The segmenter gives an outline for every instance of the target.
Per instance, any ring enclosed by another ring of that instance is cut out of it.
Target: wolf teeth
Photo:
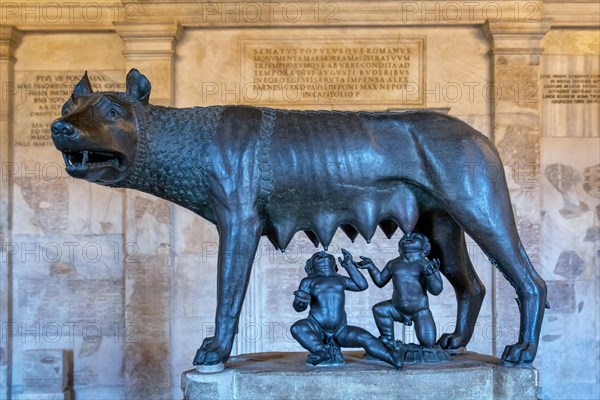
[[[98,161],[98,158],[93,156],[96,154],[104,154],[107,156],[109,155],[105,153],[97,153],[87,150],[80,151],[67,151],[63,152],[63,158],[66,166],[71,168],[80,169],[86,169],[96,167],[112,166],[118,169],[122,169],[124,168],[117,156],[103,161]]]

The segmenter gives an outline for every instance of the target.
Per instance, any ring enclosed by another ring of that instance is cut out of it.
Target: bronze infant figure
[[[431,348],[435,345],[436,333],[436,327],[428,302],[427,292],[437,296],[442,292],[443,284],[439,271],[440,263],[437,259],[431,260],[427,258],[431,247],[428,239],[420,233],[413,232],[403,236],[398,245],[400,256],[390,261],[380,272],[371,259],[361,256],[362,261],[358,263],[356,267],[367,269],[374,283],[380,288],[385,286],[391,279],[393,286],[393,294],[391,300],[384,301],[373,306],[373,313],[382,341],[393,347],[395,342],[393,322],[397,321],[409,325],[415,324],[415,333],[420,344],[425,347]]]
[[[350,253],[342,249],[344,259],[338,259],[339,263],[345,268],[348,273],[349,277],[338,274],[335,257],[323,251],[314,254],[306,263],[305,270],[308,276],[302,280],[298,289],[294,294],[295,298],[293,304],[294,310],[301,312],[310,306],[309,315],[304,319],[297,321],[290,329],[293,337],[306,349],[310,352],[306,363],[314,365],[337,365],[344,362],[339,347],[361,347],[365,349],[368,355],[392,365],[397,369],[401,369],[403,364],[403,352],[396,352],[363,328],[348,324],[345,309],[345,290],[358,292],[368,289],[368,283],[358,269],[358,265],[353,261]]]

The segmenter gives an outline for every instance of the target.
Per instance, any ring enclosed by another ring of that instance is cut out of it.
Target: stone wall
[[[105,188],[67,177],[61,156],[51,144],[49,125],[86,69],[96,90],[123,90],[125,73],[135,66],[152,81],[151,103],[181,107],[221,104],[240,104],[299,109],[375,110],[435,109],[462,118],[492,139],[503,157],[520,235],[536,268],[548,283],[551,308],[546,314],[536,366],[540,371],[543,398],[599,398],[600,221],[599,194],[600,43],[598,6],[592,1],[439,2],[257,2],[233,1],[190,3],[163,1],[105,1],[89,2],[3,2],[0,6],[0,163],[0,257],[0,398],[25,396],[32,352],[63,350],[70,368],[69,383],[78,399],[117,398],[180,398],[179,374],[190,367],[196,348],[213,329],[216,289],[217,233],[215,227],[185,209],[138,192]],[[233,353],[302,350],[289,334],[289,326],[300,316],[291,308],[292,294],[304,274],[303,263],[315,250],[308,239],[299,233],[283,255],[264,239],[260,245]],[[469,350],[500,356],[504,346],[518,339],[518,312],[513,288],[491,266],[482,251],[469,239],[469,251],[487,294]],[[338,233],[329,250],[339,255],[341,247],[372,258],[379,265],[396,255],[397,232],[390,242],[379,230],[369,246],[359,237],[354,244]],[[347,294],[349,322],[376,332],[370,309],[373,304],[390,296],[390,287]],[[439,333],[452,332],[455,319],[455,298],[447,281],[445,291],[431,301]],[[410,342],[414,333],[409,329],[397,332]],[[367,58],[381,53],[386,58]]]

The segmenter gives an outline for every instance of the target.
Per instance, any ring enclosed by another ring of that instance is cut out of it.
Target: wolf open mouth
[[[121,172],[126,168],[125,159],[121,154],[108,152],[89,151],[63,151],[63,158],[67,168],[67,170],[84,170],[105,167],[113,167]]]

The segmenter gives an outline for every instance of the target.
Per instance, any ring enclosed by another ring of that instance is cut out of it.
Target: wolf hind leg
[[[496,267],[515,289],[518,299],[520,315],[520,331],[518,343],[507,346],[501,358],[506,362],[513,364],[522,364],[531,363],[535,357],[546,303],[547,291],[546,284],[536,271],[525,251],[518,234],[509,201],[503,208],[501,203],[496,207],[494,215],[488,214],[476,215],[476,208],[462,207],[461,213],[456,217],[465,231],[473,238]]]
[[[491,256],[490,260],[515,289],[517,294],[517,301],[520,313],[520,328],[519,339],[517,343],[506,346],[502,356],[503,361],[510,364],[527,364],[532,362],[536,355],[544,312],[547,305],[547,288],[544,281],[535,270],[524,250],[523,245],[519,242],[515,249],[510,249],[506,251],[499,251],[495,254],[498,258]]]
[[[448,280],[453,287],[457,302],[457,317],[454,332],[442,334],[438,342],[443,348],[454,349],[466,346],[472,337],[477,319],[485,296],[486,291],[473,266],[468,254],[464,231],[447,213],[440,211],[422,215],[416,228],[429,237],[431,242],[430,258],[440,258],[440,271]]]

